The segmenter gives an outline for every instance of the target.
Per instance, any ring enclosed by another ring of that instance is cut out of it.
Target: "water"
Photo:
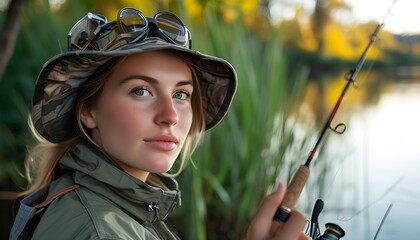
[[[344,157],[335,164],[327,179],[328,191],[322,198],[325,203],[324,210],[319,218],[322,233],[324,229],[324,223],[333,222],[339,225],[346,231],[346,236],[342,239],[373,239],[388,208],[390,211],[376,239],[386,240],[391,239],[420,239],[420,83],[401,82],[389,84],[381,94],[377,104],[354,113],[346,124],[348,128],[344,135],[331,135],[328,141],[337,143],[327,146],[327,154],[335,154],[338,148]]]

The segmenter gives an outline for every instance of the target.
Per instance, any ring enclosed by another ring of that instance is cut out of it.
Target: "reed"
[[[176,222],[173,225],[184,239],[241,239],[248,224],[257,209],[261,198],[269,192],[278,178],[287,181],[296,164],[292,161],[296,156],[293,152],[299,152],[302,138],[296,135],[295,123],[290,117],[305,84],[308,74],[308,68],[295,63],[290,64],[281,44],[281,34],[276,28],[265,29],[263,36],[247,28],[240,19],[231,23],[224,22],[217,13],[209,11],[204,14],[204,24],[191,21],[185,21],[193,35],[193,48],[202,52],[218,56],[226,59],[233,64],[238,73],[239,83],[234,102],[226,118],[215,128],[208,132],[193,157],[195,167],[189,166],[178,179],[182,192],[182,205],[171,219]],[[18,43],[16,52],[7,71],[0,82],[0,104],[1,108],[0,127],[0,157],[2,165],[8,167],[0,168],[0,176],[8,176],[21,186],[25,185],[16,169],[20,169],[25,155],[25,146],[31,143],[26,124],[34,81],[43,62],[58,52],[60,47],[65,51],[65,38],[68,27],[57,27],[74,23],[74,17],[69,17],[59,23],[50,20],[51,15],[38,16],[34,11],[27,11],[34,15],[26,15],[24,20],[28,21],[34,19],[28,28],[25,21]],[[187,19],[184,7],[181,3],[178,7],[181,19]],[[20,61],[22,56],[34,56],[30,61]],[[83,4],[77,12],[86,12]],[[50,41],[55,38],[60,44]],[[75,8],[76,4],[70,4]]]
[[[267,38],[249,30],[239,21],[228,24],[224,22],[213,12],[207,12],[205,16],[205,26],[192,23],[188,25],[193,35],[193,45],[194,49],[226,59],[231,62],[237,71],[239,82],[234,102],[227,116],[218,126],[208,132],[193,157],[195,167],[189,167],[179,178],[182,194],[182,207],[177,214],[177,218],[182,218],[184,223],[178,226],[185,239],[241,239],[251,218],[254,214],[262,197],[266,195],[280,175],[284,182],[295,168],[295,164],[283,164],[291,150],[297,144],[293,123],[289,118],[308,76],[308,69],[298,65],[290,66],[281,45],[280,32],[275,28],[268,29],[266,33]]]

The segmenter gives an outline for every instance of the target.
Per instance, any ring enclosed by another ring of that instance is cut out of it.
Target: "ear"
[[[89,110],[83,110],[81,113],[80,118],[81,122],[88,128],[93,129],[97,127],[96,118],[96,116],[94,112]]]

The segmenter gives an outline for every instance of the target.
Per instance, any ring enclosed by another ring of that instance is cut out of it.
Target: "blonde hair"
[[[118,65],[122,61],[123,57],[117,58],[113,58],[97,69],[97,70],[81,88],[76,104],[76,118],[75,127],[78,134],[69,140],[58,143],[52,143],[44,139],[35,129],[31,118],[29,116],[28,124],[32,133],[37,141],[37,143],[29,152],[25,163],[26,177],[28,181],[28,188],[19,195],[28,195],[51,183],[57,176],[56,172],[59,161],[70,149],[83,140],[86,140],[94,144],[97,148],[105,153],[103,149],[92,140],[89,129],[84,126],[80,118],[82,111],[90,108],[95,104],[101,93],[106,80],[108,77]],[[191,160],[191,156],[198,144],[205,129],[204,111],[202,107],[202,101],[199,82],[197,72],[192,61],[188,57],[178,53],[172,53],[185,62],[190,68],[193,78],[194,90],[192,96],[192,104],[193,118],[192,125],[180,155],[180,161],[179,168],[175,173],[166,175],[172,177],[179,175]]]

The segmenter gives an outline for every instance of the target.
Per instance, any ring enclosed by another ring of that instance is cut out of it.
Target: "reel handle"
[[[273,219],[278,222],[283,223],[288,219],[290,213],[295,206],[298,200],[308,178],[310,173],[309,167],[305,165],[301,165],[293,177],[287,188],[285,196],[282,202],[277,210]]]
[[[323,209],[324,205],[324,203],[321,199],[317,199],[317,200],[314,206],[311,218],[310,227],[310,232],[309,236],[313,239],[315,239],[319,231],[319,227],[318,218],[320,214]]]

